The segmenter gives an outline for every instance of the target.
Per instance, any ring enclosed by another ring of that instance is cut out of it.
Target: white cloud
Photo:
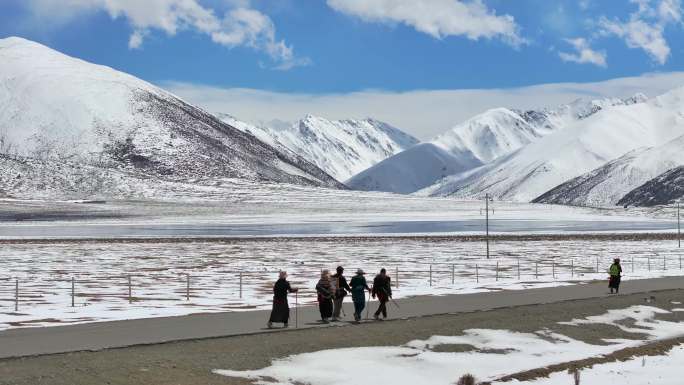
[[[629,48],[642,49],[659,64],[665,64],[671,53],[670,47],[664,36],[666,26],[673,23],[681,23],[682,17],[681,0],[660,0],[655,6],[653,0],[630,0],[638,7],[637,11],[630,15],[629,20],[623,21],[602,17],[599,22],[600,34],[608,36],[612,35],[624,39]]]
[[[129,39],[129,48],[132,49],[140,49],[142,46],[144,38],[145,32],[143,31],[137,30],[132,33]]]
[[[275,119],[294,121],[310,113],[332,119],[361,118],[371,117],[388,122],[422,139],[428,139],[469,118],[488,109],[502,106],[523,109],[553,107],[579,98],[628,97],[640,91],[650,96],[658,95],[678,86],[684,86],[684,72],[649,74],[638,77],[617,79],[594,83],[560,83],[510,89],[452,90],[421,90],[405,92],[366,91],[343,94],[291,94],[249,89],[226,89],[190,84],[168,82],[161,85],[175,94],[214,113],[223,112],[251,122],[268,122]]]
[[[339,12],[356,17],[369,22],[394,23],[402,23],[412,27],[419,31],[439,39],[449,36],[464,36],[473,40],[499,38],[514,46],[522,45],[525,41],[519,34],[519,27],[512,16],[508,15],[499,16],[479,0],[466,1],[452,0],[326,0],[329,6]]]
[[[586,39],[582,38],[578,38],[574,39],[565,39],[565,41],[572,45],[576,52],[574,53],[559,52],[559,55],[562,60],[568,62],[573,62],[583,64],[592,64],[603,67],[606,67],[607,63],[607,56],[605,51],[596,51],[592,49]]]
[[[153,30],[159,30],[170,36],[176,35],[179,31],[190,30],[209,36],[215,43],[229,47],[246,46],[265,53],[277,63],[276,68],[287,69],[308,63],[308,59],[297,58],[294,54],[292,46],[276,38],[275,25],[267,15],[249,7],[249,1],[226,1],[225,4],[231,8],[220,18],[213,9],[202,6],[197,0],[27,0],[27,6],[43,21],[47,20],[58,24],[70,22],[77,17],[91,12],[106,11],[113,19],[124,18],[129,22],[133,30],[129,40],[130,49],[141,49],[146,36]]]

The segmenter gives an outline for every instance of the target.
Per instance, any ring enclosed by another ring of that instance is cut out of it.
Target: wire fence
[[[211,306],[223,310],[256,308],[270,303],[272,287],[279,269],[240,270],[228,269],[197,269],[184,273],[171,273],[167,271],[151,271],[120,274],[56,271],[46,277],[42,274],[18,276],[0,275],[0,313],[10,314],[41,307],[52,309],[68,307],[73,308],[97,304],[114,306],[119,310],[125,310],[126,306],[162,308],[166,306]],[[532,287],[535,282],[605,280],[612,258],[549,257],[533,259],[503,257],[489,260],[483,259],[455,262],[417,263],[385,267],[392,280],[393,288],[398,296],[409,295],[458,292],[464,288],[493,287],[500,284],[528,284]],[[641,278],[683,274],[683,256],[678,252],[628,257],[622,260],[623,274],[628,277]],[[316,302],[314,286],[323,268],[334,270],[334,266],[316,265],[303,266],[293,265],[282,267],[291,271],[289,278],[293,286],[300,288],[299,298],[304,304]],[[377,261],[372,264],[378,271],[381,266]],[[354,271],[348,271],[346,275],[351,277]]]

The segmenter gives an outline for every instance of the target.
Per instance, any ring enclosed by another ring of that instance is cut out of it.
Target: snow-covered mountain
[[[416,145],[392,157],[387,159],[349,179],[346,183],[351,189],[369,191],[384,191],[405,194],[409,194],[435,182],[435,181],[450,175],[482,165],[481,161],[469,152],[465,152],[458,156],[433,143],[427,142]]]
[[[640,206],[645,207],[670,204],[681,202],[684,198],[684,166],[679,166],[668,171],[652,179],[628,193],[617,203],[622,206]]]
[[[562,184],[537,198],[532,202],[590,206],[608,206],[617,204],[626,194],[650,180],[671,169],[684,164],[684,135],[660,146],[635,150],[598,168]]]
[[[417,139],[388,124],[373,119],[357,120],[331,120],[310,115],[292,125],[279,126],[253,125],[237,122],[234,117],[227,115],[218,115],[222,120],[246,132],[275,147],[285,147],[307,159],[340,181],[345,181],[354,175],[393,155],[398,153],[418,143]]]
[[[608,162],[641,147],[653,147],[660,146],[684,134],[684,87],[645,102],[637,98],[630,103],[605,107],[514,152],[476,169],[447,178],[424,192],[434,195],[449,195],[461,197],[478,197],[488,193],[498,199],[521,201],[529,201],[569,180],[602,166]]]
[[[541,135],[518,114],[508,109],[500,108],[487,111],[468,120],[434,139],[392,157],[356,175],[346,183],[352,189],[371,191],[383,191],[399,193],[411,193],[430,185],[447,176],[477,167],[530,142]]]
[[[0,40],[0,151],[18,158],[34,159],[53,163],[58,162],[124,170],[155,178],[179,179],[235,178],[334,187],[343,187],[326,173],[300,156],[278,150],[166,92],[137,78],[112,69],[69,57],[37,43],[14,37]]]
[[[626,99],[612,98],[592,100],[576,100],[571,103],[554,108],[523,111],[501,108],[491,109],[456,126],[447,132],[426,143],[431,145],[412,148],[410,153],[395,155],[351,178],[346,184],[352,189],[401,193],[412,193],[436,184],[446,176],[471,170],[507,155],[543,137],[587,118],[607,108],[643,102],[646,98],[642,93]]]

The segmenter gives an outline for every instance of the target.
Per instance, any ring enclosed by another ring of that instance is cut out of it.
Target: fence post
[[[395,269],[395,275],[396,287],[398,290],[399,286],[399,271],[397,266]]]
[[[75,307],[75,279],[72,275],[71,282],[71,307]]]
[[[552,261],[552,276],[554,280],[556,278],[555,269],[555,261]]]
[[[132,302],[132,281],[130,273],[127,278],[128,278],[128,296],[129,304],[133,303]]]
[[[632,272],[633,274],[635,270],[634,257],[633,255],[631,258],[631,262]]]
[[[495,277],[496,277],[495,279],[498,283],[499,277],[499,263],[497,260],[496,265],[496,273]]]
[[[239,274],[239,298],[243,298],[242,297],[243,288],[242,290],[243,283],[243,274],[241,271]]]
[[[680,253],[679,258],[679,267],[681,271],[682,269],[682,257]]]
[[[190,274],[186,274],[186,301],[189,301],[190,299]]]
[[[522,280],[521,279],[520,264],[520,259],[518,256],[517,261],[517,273],[518,281]]]
[[[432,284],[432,266],[430,263],[429,270],[429,285],[431,288]]]
[[[665,271],[667,270],[666,263],[666,257],[667,256],[663,255],[663,270]]]
[[[451,268],[452,272],[452,286],[455,282],[455,266],[456,265],[452,264],[452,270]]]
[[[650,273],[651,269],[651,264],[650,260],[651,260],[650,256],[646,257],[648,258],[648,270]]]
[[[539,275],[538,268],[538,261],[535,261],[535,279],[539,280],[538,279]]]
[[[476,282],[479,283],[479,267],[476,263]]]
[[[571,259],[571,278],[574,278],[574,259]]]
[[[596,272],[598,275],[599,271],[599,258],[597,258],[596,261]]]
[[[18,277],[15,282],[15,312],[17,312],[19,308],[19,282]]]

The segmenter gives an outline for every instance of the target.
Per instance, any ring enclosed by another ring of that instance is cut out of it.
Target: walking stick
[[[394,305],[399,309],[401,308],[399,306],[394,299],[390,297],[385,288],[382,288],[382,289],[385,294]]]
[[[298,328],[298,291],[296,291],[295,294],[295,327]]]
[[[371,295],[372,289],[371,290],[368,294],[368,303],[366,308],[367,310],[366,319],[369,319],[369,315],[371,299]]]

